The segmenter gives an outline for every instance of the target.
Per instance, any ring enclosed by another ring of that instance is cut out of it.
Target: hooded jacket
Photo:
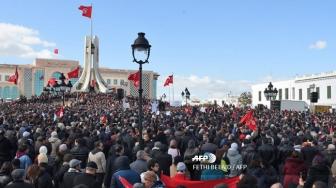
[[[132,184],[139,183],[141,182],[140,175],[136,172],[135,171],[130,169],[128,157],[124,156],[123,156],[116,158],[115,164],[117,164],[117,168],[118,170],[113,174],[111,182],[111,187],[116,188],[122,188],[124,187],[120,181],[119,180],[119,176],[123,177],[124,178],[130,183]]]
[[[242,169],[242,157],[239,153],[237,149],[230,148],[228,151],[227,156],[229,160],[230,164],[230,172],[229,177],[234,177],[239,175]]]

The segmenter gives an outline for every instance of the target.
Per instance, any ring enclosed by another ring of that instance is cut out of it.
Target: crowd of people
[[[315,188],[333,187],[336,179],[336,151],[335,147],[336,135],[333,130],[336,125],[336,113],[321,113],[313,114],[309,112],[279,111],[261,108],[254,109],[254,116],[257,121],[257,130],[253,131],[239,122],[249,109],[226,104],[220,105],[171,107],[166,105],[165,109],[158,108],[159,112],[153,109],[153,103],[149,100],[144,100],[143,109],[143,130],[139,132],[137,99],[130,97],[119,101],[115,94],[100,94],[86,93],[74,98],[58,113],[61,108],[59,103],[45,102],[46,98],[0,103],[0,188],[32,188],[85,188],[123,188],[125,181],[136,187],[154,188],[166,186],[161,177],[166,176],[179,180],[202,181],[240,177],[236,188],[289,188],[294,187]],[[215,163],[223,168],[217,169],[196,169],[195,165],[204,164],[193,157],[212,152],[216,157]],[[215,187],[228,187],[224,182]],[[180,184],[175,187],[186,187]]]

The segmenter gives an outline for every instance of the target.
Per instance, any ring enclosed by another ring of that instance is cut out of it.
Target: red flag
[[[129,182],[127,182],[129,181],[121,176],[119,176],[119,180],[124,187],[127,188],[133,188],[133,185]]]
[[[85,6],[81,5],[79,8],[79,10],[83,11],[82,12],[82,16],[84,16],[90,18],[91,18],[92,10],[92,6]]]
[[[251,110],[249,110],[241,119],[239,123],[242,124],[240,123],[245,123],[245,122],[250,120],[253,116],[253,111]]]
[[[61,116],[62,118],[64,114],[64,110],[63,106],[56,111],[56,116],[61,118]]]
[[[253,116],[253,111],[251,110],[247,112],[241,119],[239,123],[242,124],[242,123],[244,124],[250,129],[254,131],[257,129],[256,123],[256,119]]]
[[[9,82],[13,82],[16,86],[17,84],[19,75],[18,74],[17,65],[16,68],[15,74],[10,76],[7,81]]]
[[[182,180],[184,179],[171,178],[167,176],[162,174],[161,177],[162,182],[166,185],[166,188],[175,188],[177,184],[178,185],[182,185],[188,188],[192,188],[209,187],[213,187],[217,185],[222,183],[227,184],[229,188],[236,188],[236,185],[239,181],[239,177],[226,178],[213,180],[200,181]]]
[[[54,54],[58,54],[58,49],[54,49]]]
[[[54,86],[56,83],[56,78],[51,78],[48,80],[48,84],[51,86]]]
[[[129,75],[128,80],[133,81],[133,83],[135,87],[139,87],[140,83],[140,72],[139,71],[135,73]]]
[[[67,73],[69,79],[72,78],[78,78],[79,74],[79,67],[77,67],[77,68]]]
[[[169,84],[173,84],[173,75],[172,75],[168,76],[168,77],[165,82],[164,85],[164,87],[169,86]]]

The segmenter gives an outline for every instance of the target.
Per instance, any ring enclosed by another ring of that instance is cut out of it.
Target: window
[[[296,88],[292,87],[292,99],[295,100],[295,89]]]
[[[310,100],[310,88],[307,88],[307,100]]]
[[[318,99],[320,99],[320,88],[318,87],[316,87],[316,91],[318,96]]]
[[[299,100],[302,100],[302,89],[299,89]]]
[[[9,75],[5,75],[5,81],[8,81],[9,77]]]
[[[120,85],[123,86],[124,84],[124,80],[120,80]]]
[[[118,85],[118,80],[116,79],[114,79],[113,82],[114,85]]]
[[[289,94],[289,89],[287,88],[285,88],[285,99],[288,100]]]
[[[107,84],[110,85],[111,84],[111,80],[109,79],[107,79]]]
[[[279,100],[282,100],[282,89],[279,89]]]
[[[331,99],[331,86],[327,86],[327,99]]]
[[[259,98],[259,101],[261,101],[261,91],[259,91],[259,96],[258,94]]]

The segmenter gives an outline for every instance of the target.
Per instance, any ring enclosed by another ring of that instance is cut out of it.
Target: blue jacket
[[[126,169],[128,170],[120,170],[114,173],[112,177],[111,184],[111,188],[125,188],[119,180],[119,176],[123,177],[124,178],[130,183],[132,184],[132,185],[136,183],[140,183],[141,182],[140,175],[136,172],[130,169]]]
[[[28,168],[32,163],[32,162],[28,155],[24,154],[26,155],[24,155],[19,158],[20,162],[20,169],[24,169],[26,172]]]

